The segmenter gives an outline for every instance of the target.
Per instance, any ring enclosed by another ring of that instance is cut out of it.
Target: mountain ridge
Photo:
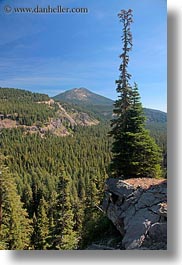
[[[98,99],[95,103],[93,100],[97,97],[101,99],[105,100],[105,104],[103,105],[110,105],[114,104],[115,100],[113,100],[109,98],[91,91],[91,90],[88,89],[84,87],[79,87],[81,88],[75,88],[69,89],[54,96],[52,98],[56,100],[61,100],[65,101],[65,99],[67,103],[69,100],[72,104],[74,101],[74,99],[77,99],[77,101],[84,102],[84,101],[93,105],[98,105]],[[143,107],[143,109],[146,109],[151,110],[155,112],[155,111],[159,112],[166,113],[168,112],[162,110],[150,108],[151,107]],[[87,95],[91,96],[95,96],[94,97],[92,100],[92,102],[86,100],[87,96]],[[79,98],[79,94],[81,94],[82,92],[82,97]]]
[[[59,94],[51,99],[48,95],[38,93],[34,93],[27,90],[10,88],[4,88],[0,87],[0,127],[3,128],[16,127],[18,124],[24,126],[24,125],[33,126],[38,124],[38,127],[44,127],[43,125],[51,122],[51,131],[54,127],[62,124],[64,130],[63,123],[70,124],[68,127],[73,124],[72,119],[76,121],[74,124],[81,125],[96,125],[101,121],[108,122],[112,119],[113,111],[113,105],[114,101],[105,97],[92,92],[86,88],[75,88]],[[150,130],[154,128],[160,131],[166,131],[167,127],[167,114],[160,110],[144,108],[144,113],[146,117],[146,127]],[[63,108],[59,108],[61,104]],[[51,100],[55,102],[50,103]],[[57,129],[53,131],[57,132]]]
[[[86,88],[73,88],[59,94],[53,97],[54,100],[71,104],[81,106],[101,117],[103,118],[110,119],[112,118],[114,100],[108,98],[95,93],[91,91]],[[143,108],[145,116],[147,117],[146,122],[146,123],[151,122],[159,122],[166,123],[167,121],[167,113],[163,111],[149,108],[144,107],[146,108]]]
[[[58,100],[60,100],[77,104],[82,103],[82,104],[97,105],[111,105],[115,102],[114,101],[108,98],[101,95],[95,93],[91,91],[86,88],[80,87],[82,88],[74,88],[58,94],[59,95],[54,96],[53,99]]]
[[[55,135],[60,136],[66,136],[72,134],[75,126],[90,126],[99,124],[99,121],[91,114],[74,108],[69,106],[63,106],[58,102],[56,102],[47,95],[45,94],[35,93],[25,90],[10,88],[0,88],[0,131],[3,129],[20,128],[24,129],[28,133],[38,133],[42,136],[49,132]]]

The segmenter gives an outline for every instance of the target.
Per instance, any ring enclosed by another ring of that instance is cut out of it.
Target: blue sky
[[[0,0],[0,87],[11,87],[27,89],[36,92],[46,93],[52,96],[71,88],[80,87],[86,87],[92,91],[113,99],[117,99],[115,80],[118,79],[120,62],[119,55],[122,49],[121,37],[122,31],[122,26],[117,17],[118,12],[122,9],[133,9],[134,21],[131,27],[133,38],[133,49],[130,55],[129,71],[132,75],[132,80],[138,83],[139,90],[143,106],[166,111],[167,107],[167,58],[167,44],[166,29],[167,23],[166,0],[92,0],[48,0],[31,1],[21,0],[12,1],[10,0]],[[50,5],[55,8],[58,5],[71,8],[76,7],[85,7],[89,9],[89,14],[17,14],[13,13],[7,14],[4,11],[4,6],[8,5],[12,7],[30,7],[35,8],[37,4],[41,7],[46,7]]]

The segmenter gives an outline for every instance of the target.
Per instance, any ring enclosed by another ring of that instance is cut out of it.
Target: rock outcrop
[[[120,232],[123,237],[122,242],[123,248],[127,250],[134,249],[167,249],[167,180],[146,179],[148,178],[140,179],[130,179],[123,181],[124,180],[109,178],[106,183],[105,193],[102,208],[109,218]]]

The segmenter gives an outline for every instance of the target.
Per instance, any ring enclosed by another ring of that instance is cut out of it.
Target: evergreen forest
[[[34,134],[26,133],[23,128],[1,129],[0,134],[0,223],[1,228],[0,233],[0,249],[85,249],[91,242],[108,233],[112,226],[110,222],[99,209],[102,203],[104,192],[104,184],[107,177],[108,179],[109,166],[112,154],[111,151],[112,139],[107,136],[110,129],[109,123],[101,122],[99,125],[86,127],[78,126],[74,129],[74,134],[66,137],[59,137],[48,133],[45,137],[41,137],[38,133]],[[165,131],[159,134],[155,129],[150,133],[163,150],[164,155],[162,165],[164,177],[166,170],[166,136]]]

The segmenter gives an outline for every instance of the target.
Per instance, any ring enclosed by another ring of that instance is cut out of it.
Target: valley
[[[104,238],[110,238],[114,234],[119,237],[112,224],[99,209],[102,204],[105,182],[109,175],[109,166],[112,156],[111,151],[112,139],[107,136],[110,129],[110,120],[113,101],[106,99],[86,91],[87,96],[83,96],[85,90],[71,90],[72,96],[79,91],[78,101],[72,100],[70,95],[68,101],[49,97],[43,94],[35,93],[19,89],[0,88],[0,169],[2,173],[0,179],[2,186],[8,181],[13,187],[14,193],[10,192],[12,188],[3,190],[3,197],[6,203],[0,206],[9,219],[1,221],[3,228],[0,243],[0,248],[5,249],[4,244],[13,249],[85,249],[93,242],[100,240],[98,236],[101,232]],[[165,177],[166,167],[166,113],[154,110],[146,109],[147,117],[147,124],[150,128],[151,134],[162,149],[164,157],[162,165]],[[61,225],[67,218],[68,211],[70,216],[68,230],[64,231],[68,236],[62,246],[56,243]],[[8,226],[10,218],[17,228],[12,230],[14,241],[10,239],[7,233],[12,229]],[[17,241],[18,224],[23,228],[25,237]],[[15,195],[20,203],[15,206],[14,201]],[[90,104],[83,102],[88,95]],[[14,211],[22,213],[22,217],[15,215]],[[59,216],[60,211],[65,214]]]

